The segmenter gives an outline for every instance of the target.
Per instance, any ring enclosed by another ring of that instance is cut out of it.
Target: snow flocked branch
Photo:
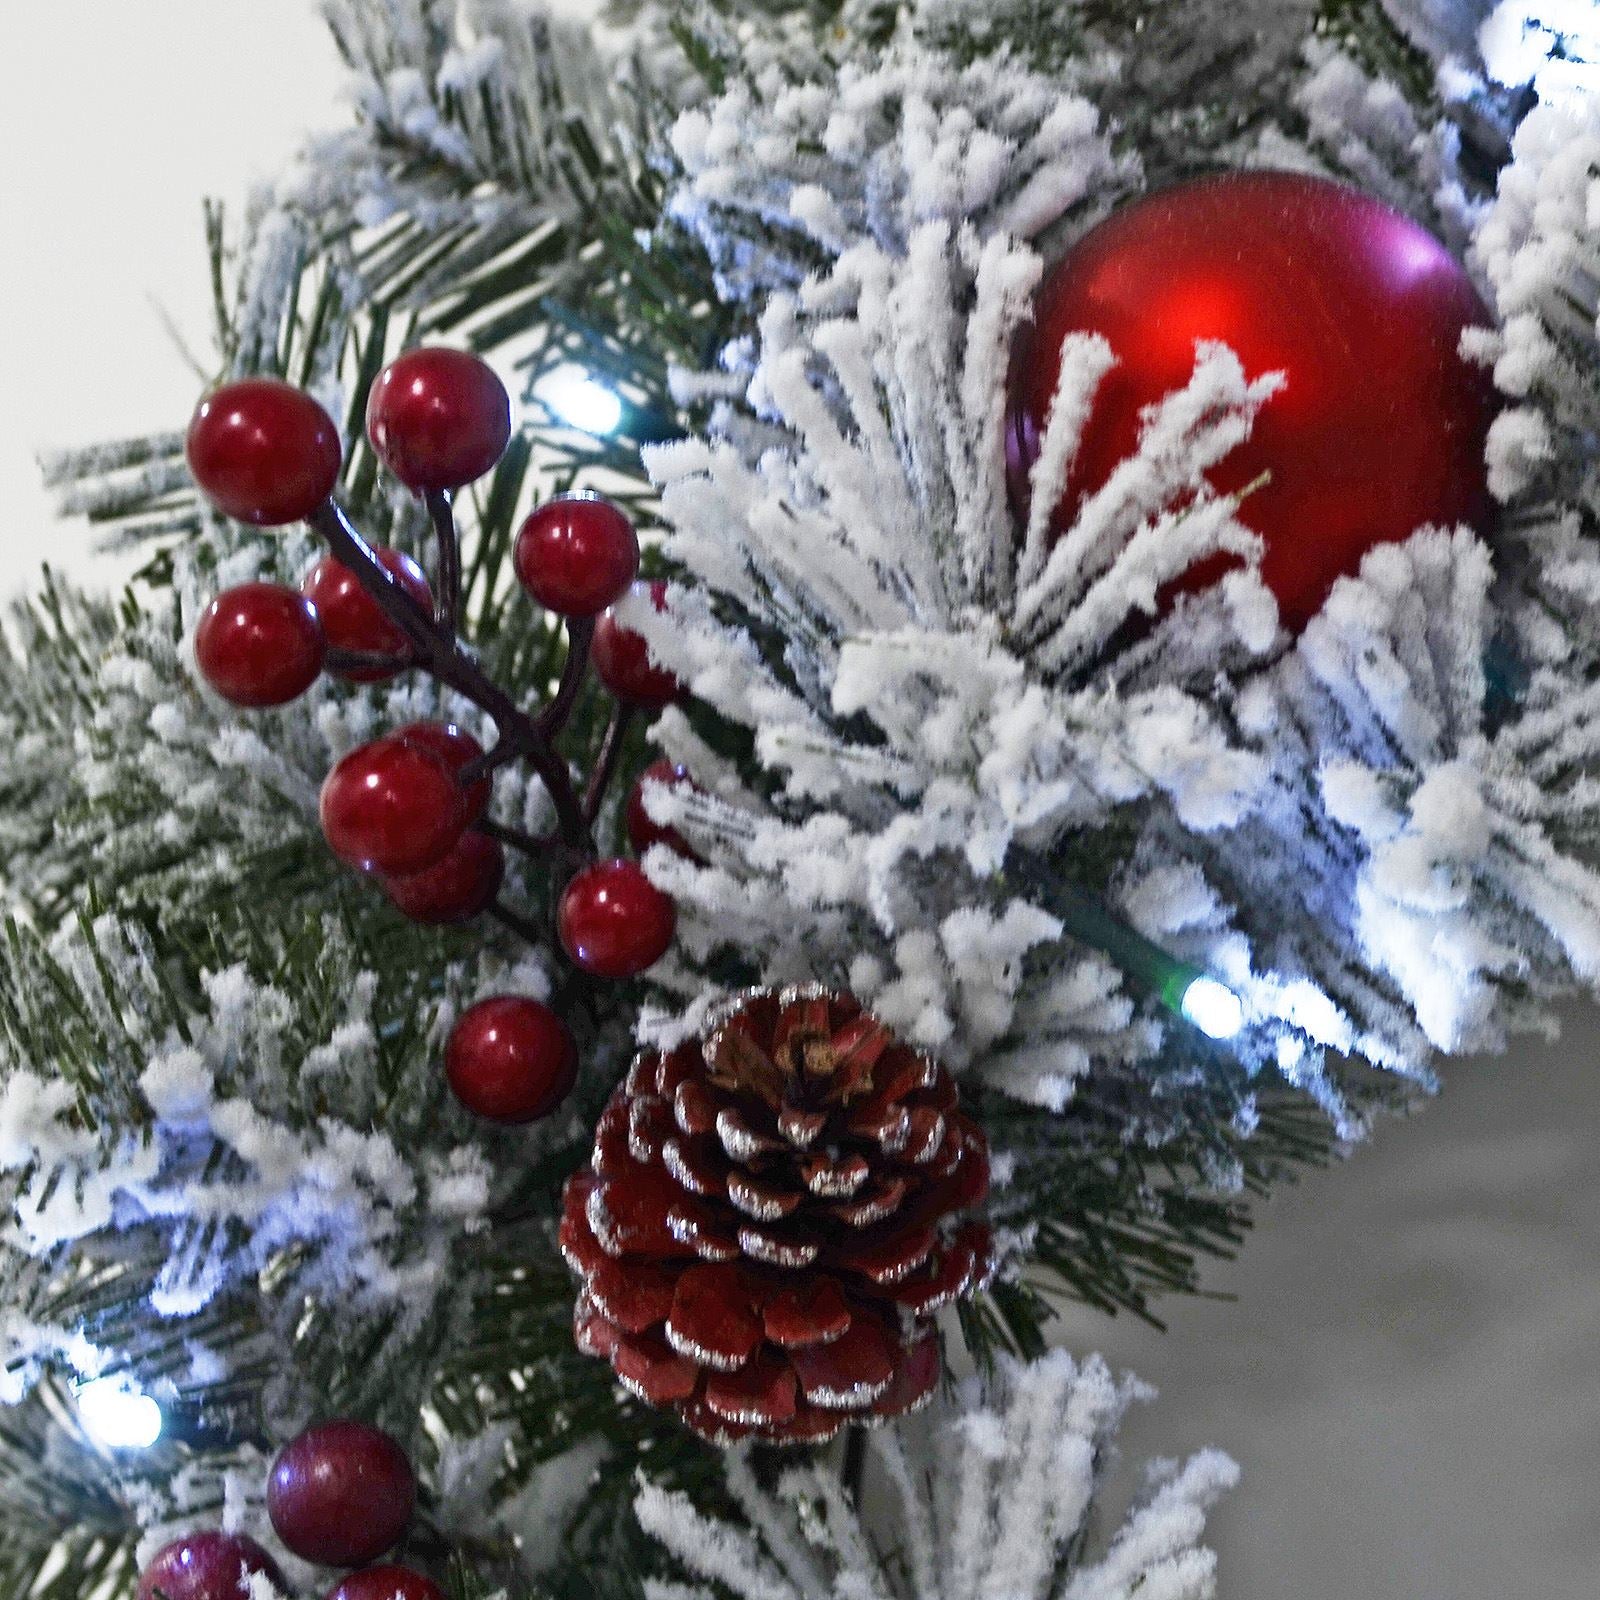
[[[1098,1356],[1081,1362],[1057,1351],[1030,1365],[1004,1360],[987,1381],[969,1380],[954,1395],[914,1421],[867,1436],[868,1495],[883,1495],[883,1515],[868,1526],[835,1473],[814,1464],[786,1470],[772,1490],[761,1487],[742,1452],[730,1452],[723,1460],[727,1491],[748,1526],[737,1526],[700,1512],[686,1495],[645,1483],[635,1507],[643,1526],[697,1583],[647,1578],[647,1600],[705,1600],[723,1590],[743,1600],[808,1600],[825,1594],[868,1600],[1208,1600],[1215,1595],[1215,1556],[1200,1544],[1207,1508],[1238,1479],[1234,1463],[1213,1450],[1151,1468],[1143,1498],[1095,1557],[1086,1553],[1089,1520],[1122,1415],[1130,1401],[1147,1393],[1131,1381],[1116,1381]]]
[[[704,993],[700,971],[718,949],[744,951],[767,979],[848,985],[906,1036],[1023,1097],[1061,1107],[1085,1071],[1116,1073],[1159,1050],[1164,1025],[1071,939],[1062,886],[1096,885],[1139,931],[1228,982],[1246,1001],[1245,1062],[1272,1062],[1343,1114],[1323,1053],[1353,1053],[1426,1082],[1431,1052],[1486,1047],[1542,1019],[1545,998],[1600,971],[1600,885],[1575,848],[1596,828],[1596,791],[1575,772],[1600,740],[1577,601],[1595,592],[1600,564],[1573,528],[1589,486],[1571,482],[1591,380],[1520,336],[1514,380],[1555,393],[1566,436],[1545,448],[1567,477],[1513,503],[1497,567],[1529,568],[1501,597],[1484,546],[1465,530],[1429,530],[1374,552],[1298,640],[1284,635],[1255,569],[1258,543],[1203,478],[1271,401],[1278,375],[1245,373],[1226,348],[1200,346],[1191,383],[1148,414],[1138,447],[1051,548],[1045,526],[1112,351],[1088,336],[1069,349],[1032,482],[1033,519],[1014,536],[1002,455],[1007,357],[1041,267],[1025,235],[1120,175],[1094,117],[1052,85],[1052,141],[1018,140],[1012,118],[1037,87],[1020,67],[988,61],[981,82],[904,41],[833,95],[810,83],[730,93],[681,120],[674,145],[687,170],[676,213],[705,236],[732,292],[762,296],[758,340],[729,347],[723,373],[681,387],[714,403],[705,436],[648,453],[669,527],[664,547],[692,582],[674,591],[669,614],[629,618],[700,699],[749,732],[760,775],[750,783],[669,711],[656,734],[705,791],[652,791],[651,813],[682,827],[710,865],[654,854],[650,870],[687,911],[683,963],[665,976],[686,997]],[[1594,215],[1523,199],[1541,186],[1580,190],[1589,168],[1537,128],[1520,140],[1501,205],[1477,218],[1494,288],[1535,293],[1507,257],[1540,260],[1544,315],[1584,294]],[[1528,618],[1517,584],[1562,605],[1557,645],[1547,619],[1513,684],[1490,685],[1506,617]],[[1162,604],[1164,587],[1216,550],[1239,566],[1210,591]],[[1591,311],[1567,312],[1565,338],[1592,344]],[[1530,761],[1554,780],[1530,788]]]

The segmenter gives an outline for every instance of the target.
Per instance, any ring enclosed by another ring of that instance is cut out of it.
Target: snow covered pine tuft
[[[50,580],[0,643],[0,807],[11,921],[0,997],[0,1588],[15,1594],[233,1600],[335,1590],[344,1600],[857,1595],[875,1600],[1205,1600],[1217,1590],[1203,1516],[1236,1473],[1214,1452],[1156,1470],[1127,1514],[1093,1514],[1132,1384],[1047,1346],[1062,1297],[1146,1316],[1239,1241],[1251,1198],[1433,1081],[1439,1054],[1501,1047],[1600,976],[1600,635],[1600,92],[1600,31],[1562,0],[1227,0],[1040,6],[1033,0],[735,0],[614,6],[603,29],[557,22],[523,0],[329,0],[324,9],[355,80],[351,126],[317,141],[235,229],[213,216],[219,382],[180,432],[52,459],[63,500],[149,559],[115,606]],[[300,1529],[266,1486],[275,1449],[333,1437]],[[364,1543],[310,1538],[367,1460],[390,1474]]]

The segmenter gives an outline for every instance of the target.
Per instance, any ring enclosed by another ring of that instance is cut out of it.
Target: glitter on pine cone
[[[622,1384],[651,1404],[675,1407],[688,1427],[719,1444],[748,1438],[811,1444],[829,1439],[846,1424],[902,1414],[929,1398],[939,1379],[942,1359],[932,1313],[983,1286],[992,1271],[992,1237],[985,1221],[964,1216],[986,1199],[989,1173],[987,1143],[980,1128],[957,1109],[956,1087],[947,1070],[903,1044],[851,997],[812,990],[752,991],[715,1014],[700,1039],[639,1058],[600,1118],[591,1165],[567,1184],[560,1236],[564,1255],[583,1282],[575,1312],[576,1336],[584,1352],[607,1358]]]

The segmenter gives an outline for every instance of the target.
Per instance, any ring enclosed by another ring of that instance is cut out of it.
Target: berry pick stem
[[[537,947],[548,943],[548,935],[544,930],[508,907],[502,902],[496,901],[489,908],[489,914],[504,927]]]
[[[532,857],[538,857],[545,854],[554,841],[547,837],[537,837],[522,830],[484,817],[477,824],[477,830],[492,839]]]
[[[634,714],[633,708],[619,704],[613,713],[604,735],[601,749],[582,804],[583,813],[586,823],[592,827],[617,766],[628,728]]]
[[[454,636],[459,628],[462,574],[459,537],[454,518],[451,490],[435,489],[424,493],[424,502],[435,532],[437,588],[435,607],[435,622],[444,627]]]
[[[539,731],[547,738],[552,738],[562,730],[570,719],[588,665],[589,651],[595,628],[595,620],[591,617],[573,617],[567,619],[568,649],[562,675],[555,694],[550,703],[538,719]]]
[[[527,759],[539,774],[555,806],[561,840],[586,859],[595,854],[591,833],[565,762],[542,731],[466,653],[453,633],[435,622],[409,596],[348,521],[338,504],[329,498],[307,520],[328,543],[336,558],[352,571],[364,589],[413,646],[420,665],[485,711],[495,721],[501,744]]]
[[[369,672],[381,672],[386,675],[403,669],[413,664],[413,658],[408,655],[390,655],[376,652],[335,649],[331,648],[326,652],[325,665],[326,669],[336,674],[351,674]]]

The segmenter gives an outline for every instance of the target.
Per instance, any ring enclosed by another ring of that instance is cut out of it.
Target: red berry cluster
[[[337,1419],[310,1426],[282,1449],[269,1471],[266,1507],[275,1532],[288,1550],[317,1565],[361,1569],[348,1574],[330,1593],[327,1600],[446,1600],[442,1588],[425,1574],[395,1562],[371,1565],[398,1543],[409,1526],[416,1503],[416,1477],[404,1449],[385,1431],[351,1419]],[[265,1574],[278,1589],[287,1591],[283,1575],[267,1551],[249,1537],[210,1530],[186,1535],[160,1548],[141,1574],[137,1600],[249,1600],[252,1575]]]
[[[419,668],[473,702],[496,726],[491,750],[451,723],[413,723],[348,752],[327,776],[320,799],[321,828],[335,856],[372,879],[401,913],[422,924],[459,924],[489,910],[518,928],[526,925],[498,903],[509,846],[545,856],[567,880],[554,916],[558,940],[575,967],[600,978],[634,977],[662,958],[675,934],[675,907],[632,860],[597,860],[592,830],[630,716],[680,699],[684,686],[651,658],[645,638],[616,621],[615,605],[634,588],[663,610],[666,586],[637,582],[640,553],[635,529],[619,508],[596,495],[570,495],[537,507],[521,525],[513,551],[515,574],[531,598],[565,620],[570,644],[562,679],[549,703],[531,716],[485,675],[457,636],[461,566],[451,494],[495,467],[511,435],[510,399],[491,367],[461,350],[424,347],[401,356],[380,373],[368,398],[367,434],[378,459],[425,503],[438,545],[434,583],[409,554],[365,543],[331,497],[343,462],[337,428],[313,398],[276,379],[249,379],[225,386],[202,403],[188,431],[188,462],[201,489],[227,514],[265,527],[305,519],[330,545],[297,590],[265,581],[239,585],[212,600],[195,633],[196,664],[213,689],[243,707],[282,706],[324,674],[366,684]],[[447,1051],[450,1081],[465,1104],[496,1121],[521,1122],[548,1113],[570,1087],[576,1052],[563,1023],[536,1002],[504,997],[486,1001],[462,1017]],[[600,756],[581,797],[554,740],[569,719],[590,662],[617,704]],[[525,760],[543,780],[558,814],[555,834],[536,840],[488,816],[494,771]],[[688,784],[683,770],[657,762],[635,784],[626,808],[629,835],[640,854],[656,843],[691,856],[682,836],[653,822],[644,806],[644,783]]]

